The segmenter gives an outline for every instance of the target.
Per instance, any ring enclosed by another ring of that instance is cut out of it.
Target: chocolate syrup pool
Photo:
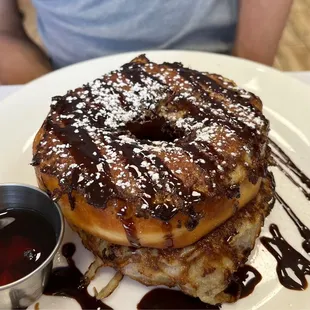
[[[0,214],[0,286],[6,285],[22,278],[29,274],[40,266],[48,257],[50,255],[56,244],[56,236],[52,226],[39,212],[31,210],[15,208],[17,209],[4,209]]]
[[[221,305],[211,305],[203,303],[199,298],[195,298],[187,295],[179,291],[170,289],[160,288],[156,288],[147,293],[141,300],[137,306],[137,309],[198,309],[217,309],[217,310],[221,309]]]
[[[53,269],[51,274],[47,285],[43,293],[47,295],[60,296],[64,296],[74,298],[80,305],[82,309],[112,309],[99,300],[92,296],[88,294],[87,289],[88,282],[86,283],[83,275],[77,267],[76,267],[72,257],[74,254],[76,249],[74,243],[65,243],[62,248],[62,255],[66,258],[68,265],[67,267],[61,267]]]

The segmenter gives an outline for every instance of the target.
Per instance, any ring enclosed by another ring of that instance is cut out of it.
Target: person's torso
[[[110,54],[137,50],[160,49],[187,49],[226,53],[231,50],[235,35],[235,29],[238,12],[238,0],[65,0],[32,0],[37,10],[39,31],[44,44],[55,66],[60,67],[84,60]]]

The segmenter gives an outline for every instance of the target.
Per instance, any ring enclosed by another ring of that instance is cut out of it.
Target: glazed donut
[[[262,179],[266,176],[269,152],[266,141],[270,125],[262,112],[262,103],[258,97],[237,87],[235,83],[221,76],[185,68],[179,63],[169,63],[157,64],[149,61],[143,54],[128,64],[62,96],[53,97],[50,111],[34,140],[33,149],[33,161],[39,186],[57,200],[68,223],[86,232],[115,244],[138,247],[179,248],[192,244],[221,224],[257,196]]]

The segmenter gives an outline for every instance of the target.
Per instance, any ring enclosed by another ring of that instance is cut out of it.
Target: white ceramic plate
[[[271,136],[302,169],[310,176],[310,88],[294,79],[268,67],[251,62],[226,56],[196,52],[172,51],[145,52],[152,61],[161,62],[166,61],[170,62],[179,61],[185,65],[203,71],[219,73],[234,80],[242,87],[260,96],[264,104],[264,112],[271,122]],[[67,90],[81,85],[129,61],[140,53],[128,53],[89,61],[65,68],[47,75],[25,86],[19,91],[0,103],[0,139],[1,143],[0,162],[0,182],[18,182],[36,185],[33,169],[29,164],[31,160],[31,147],[34,136],[47,114],[51,96],[64,94]],[[310,289],[303,291],[294,291],[286,289],[279,283],[276,271],[276,262],[272,255],[257,240],[257,245],[250,257],[250,264],[257,268],[264,278],[256,288],[254,293],[232,305],[223,305],[222,310],[233,309],[237,310],[272,309],[292,309],[296,310],[309,309]],[[115,292],[105,302],[115,309],[135,309],[140,298],[150,289],[125,277]],[[277,190],[290,204],[306,225],[310,226],[310,203],[306,201],[298,189],[291,184],[285,177],[276,171]],[[301,246],[302,240],[296,228],[285,212],[276,204],[272,213],[266,221],[262,235],[269,236],[268,225],[275,222],[279,227],[287,241],[307,257]],[[76,235],[67,229],[64,242],[73,240],[77,245],[77,251],[74,258],[78,267],[84,272],[93,258],[92,254],[85,250],[82,246]],[[80,309],[76,301],[63,297],[51,297],[43,296],[40,300],[40,309]],[[100,289],[111,277],[114,272],[110,269],[102,269],[89,287],[89,291],[93,292],[92,285]],[[56,266],[65,263],[59,254],[55,260]]]

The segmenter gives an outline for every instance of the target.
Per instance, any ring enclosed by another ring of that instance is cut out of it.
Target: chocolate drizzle
[[[79,187],[85,191],[86,199],[97,207],[102,207],[106,202],[107,198],[112,196],[115,192],[115,186],[111,181],[109,168],[105,161],[100,158],[100,151],[85,129],[83,128],[76,129],[70,122],[66,122],[66,126],[61,127],[50,119],[48,119],[46,123],[46,128],[47,130],[51,129],[56,136],[64,145],[68,145],[70,152],[74,159],[76,165],[69,175],[71,176],[69,183],[64,182],[62,183],[60,179],[60,184],[66,194],[67,192],[72,209],[74,206],[74,199],[71,193],[73,189],[77,190]],[[89,180],[85,179],[78,184],[79,173],[81,168],[86,170],[91,175],[95,176],[98,171],[97,165],[102,164],[106,177],[103,178],[101,173],[98,182],[92,182],[86,186]]]
[[[310,201],[310,178],[307,177],[295,164],[285,153],[277,144],[270,139],[269,140],[270,144],[274,150],[271,151],[272,157],[278,169],[297,187],[301,190],[306,199]],[[286,169],[287,169],[294,175],[295,175],[300,182],[296,181],[296,179],[292,177],[292,175],[288,173]],[[307,190],[303,187],[306,186]],[[304,186],[302,186],[303,183]]]
[[[289,168],[289,169],[300,181],[302,183],[310,190],[310,178],[299,168],[296,165],[286,154],[275,142],[270,139],[269,138],[269,142],[271,145],[276,151],[276,152],[272,152],[273,157],[279,162],[285,166]],[[306,197],[309,201],[309,197],[307,194]],[[279,166],[278,164],[277,167]]]
[[[277,261],[277,273],[281,284],[285,287],[289,289],[296,290],[302,290],[306,289],[308,284],[306,279],[306,275],[310,275],[310,262],[302,255],[297,251],[285,240],[281,234],[277,225],[271,224],[269,229],[271,234],[272,234],[272,238],[265,237],[261,237],[261,242],[275,258]],[[300,281],[296,282],[296,277]],[[293,272],[294,276],[290,274]]]
[[[310,255],[310,229],[305,225],[303,223],[297,216],[295,213],[283,199],[278,193],[275,193],[275,196],[278,201],[291,219],[294,223],[298,229],[300,234],[304,240],[302,244],[302,246],[306,252]]]
[[[85,283],[84,277],[75,264],[72,258],[75,252],[75,245],[72,243],[68,243],[63,245],[62,250],[62,255],[66,258],[68,263],[68,267],[61,267],[53,269],[48,281],[47,285],[43,293],[47,295],[60,296],[64,296],[74,298],[80,305],[82,309],[113,309],[94,297],[90,296],[87,291],[87,283]]]
[[[308,284],[306,279],[306,275],[310,275],[310,261],[307,259],[290,245],[283,237],[276,224],[271,224],[269,229],[273,238],[261,237],[261,242],[277,260],[277,271],[278,277],[282,285],[289,289],[298,290],[302,290],[306,289]],[[306,199],[310,200],[310,196],[308,191],[310,188],[310,180],[296,165],[275,142],[269,139],[269,142],[272,148],[271,154],[276,167],[296,186],[300,189]],[[296,226],[301,236],[305,240],[301,243],[303,248],[310,256],[310,229],[305,225],[291,208],[280,195],[276,191],[275,198]],[[293,178],[289,172],[291,172],[297,179]]]
[[[305,190],[305,188],[290,175],[278,162],[276,165],[276,166],[293,184],[300,189],[306,199],[310,201],[310,194],[309,192]],[[273,153],[272,154],[274,159],[276,159],[277,154]]]
[[[184,224],[194,230],[199,221],[200,214],[196,212],[191,206],[195,203],[200,201],[202,194],[198,197],[192,195],[192,188],[186,188],[181,180],[175,176],[166,165],[159,157],[155,156],[143,149],[143,145],[147,145],[148,141],[141,141],[140,145],[134,145],[126,143],[122,143],[122,151],[125,157],[128,167],[132,174],[137,176],[137,172],[134,167],[139,167],[139,172],[146,178],[140,184],[144,191],[142,199],[143,203],[148,206],[148,211],[151,216],[160,219],[165,223],[172,219],[176,213],[181,212],[188,215],[189,220]],[[165,187],[170,186],[173,194],[180,193],[185,197],[187,203],[183,205],[179,205],[176,203],[171,203],[168,199],[162,203],[158,202],[154,202],[154,197],[161,192],[165,183]],[[147,166],[152,166],[159,168],[159,172],[150,172]],[[116,148],[118,145],[114,142],[112,142],[112,146]],[[154,179],[159,179],[160,182],[154,184]],[[143,209],[140,209],[139,214],[143,214]]]
[[[310,178],[297,167],[296,165],[285,153],[275,142],[269,139],[270,144],[276,151],[271,152],[272,156],[277,168],[296,186],[300,189],[306,199],[310,201],[310,193],[302,186],[299,184],[302,183],[310,191]],[[300,234],[304,240],[302,246],[307,253],[310,254],[310,229],[300,220],[296,214],[280,195],[277,193],[275,193],[275,197],[291,219],[294,223],[299,231]],[[296,176],[300,183],[295,179],[286,171],[284,167]]]
[[[233,129],[237,134],[245,139],[245,141],[254,141],[262,137],[261,135],[257,135],[257,128],[247,125],[245,121],[240,121],[238,115],[237,116],[225,109],[225,105],[223,103],[223,99],[217,99],[217,97],[208,93],[212,91],[218,94],[223,95],[224,88],[214,79],[207,75],[195,70],[185,68],[179,63],[170,64],[168,63],[163,63],[166,65],[175,68],[181,76],[192,84],[194,89],[201,97],[204,101],[209,103],[211,109],[204,109],[198,113],[193,113],[195,117],[199,117],[207,120],[208,123],[214,122],[218,122]],[[233,102],[241,101],[243,105],[247,105],[253,113],[266,121],[261,111],[259,110],[248,100],[251,96],[249,98],[243,97],[235,91],[228,87],[229,88],[225,88],[225,99],[228,99]],[[212,109],[217,109],[221,112],[215,114]]]
[[[159,78],[145,71],[141,65],[142,64],[131,63],[129,63],[122,66],[122,72],[126,78],[127,77],[130,80],[135,84],[136,83],[143,85],[141,86],[146,86],[145,81],[147,77],[151,80],[155,81],[166,88],[168,88],[167,84],[165,83]]]
[[[132,247],[139,247],[140,245],[137,235],[137,233],[133,218],[132,217],[128,211],[129,211],[127,206],[125,205],[118,211],[117,215],[118,215],[123,226],[128,240]]]

